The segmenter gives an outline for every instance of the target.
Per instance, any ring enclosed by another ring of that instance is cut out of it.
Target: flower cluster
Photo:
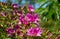
[[[18,35],[17,36],[24,36],[24,35],[28,35],[28,36],[41,36],[42,32],[41,28],[40,28],[39,21],[40,21],[38,14],[37,13],[34,13],[34,9],[32,5],[29,5],[28,7],[25,6],[25,7],[21,8],[21,6],[18,5],[18,4],[12,4],[12,6],[13,8],[12,8],[13,10],[12,10],[12,14],[10,15],[11,16],[11,20],[13,20],[14,22],[10,23],[10,25],[8,24],[8,27],[6,28],[6,32],[7,32],[8,36]],[[5,17],[6,16],[9,17],[9,14],[5,15],[5,13],[4,12],[1,13],[2,16]],[[24,10],[27,9],[27,12],[25,13],[25,11]],[[10,19],[10,18],[9,18]],[[17,21],[17,22],[16,22]],[[15,23],[16,22],[16,23]]]

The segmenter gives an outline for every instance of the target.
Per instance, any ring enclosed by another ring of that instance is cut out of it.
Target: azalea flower
[[[26,19],[32,23],[33,21],[33,23],[39,21],[39,19],[38,14],[33,14],[33,15],[29,13],[27,13],[25,17]]]
[[[22,21],[24,25],[28,25],[29,24],[28,20],[24,19]]]
[[[15,30],[11,28],[7,28],[6,30],[8,34],[8,36],[12,36],[15,32]]]
[[[32,28],[31,26],[31,28],[27,30],[27,35],[32,36],[41,36],[42,32],[42,30],[38,27]]]
[[[19,25],[15,25],[14,27],[14,31],[15,30],[23,28]]]
[[[30,12],[34,12],[34,9],[32,5],[29,5],[28,8],[29,13]]]
[[[23,23],[19,20],[17,24],[20,25]]]
[[[19,19],[21,23],[25,24],[23,25],[28,25],[28,23],[29,23],[27,19],[25,19],[24,15],[20,15]]]
[[[24,15],[22,13],[19,18],[20,22],[21,21],[24,19]]]
[[[17,4],[12,4],[12,7],[15,8],[19,8],[19,5]]]

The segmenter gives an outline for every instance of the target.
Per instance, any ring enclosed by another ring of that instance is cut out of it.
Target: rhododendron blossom
[[[15,26],[12,28],[7,28],[6,30],[8,34],[8,36],[11,36],[16,33],[19,35],[23,35],[22,34],[21,30],[20,32],[21,26],[15,25],[17,26]]]
[[[29,13],[30,12],[34,12],[34,9],[32,5],[29,5],[28,8]]]
[[[19,5],[17,4],[12,4],[12,7],[15,8],[19,8]]]
[[[11,28],[7,28],[6,30],[8,34],[8,36],[12,36],[15,32],[15,30]]]
[[[31,26],[31,28],[27,30],[27,35],[32,36],[41,36],[42,32],[42,30],[38,27],[32,28]]]
[[[20,15],[19,19],[21,22],[24,18],[24,15]]]
[[[39,21],[39,19],[38,14],[33,14],[27,13],[26,15],[26,19],[31,22],[35,22]]]
[[[28,25],[29,24],[28,20],[24,19],[22,20],[23,24]]]
[[[21,26],[17,25],[15,25],[14,28],[14,30],[19,29],[21,29]]]

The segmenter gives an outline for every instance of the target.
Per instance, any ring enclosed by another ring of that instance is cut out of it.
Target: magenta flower
[[[33,15],[29,13],[27,13],[25,17],[28,21],[36,23],[34,22],[37,22],[39,19],[38,14],[33,14]]]
[[[19,5],[17,4],[12,4],[12,7],[15,8],[19,8]]]
[[[22,36],[23,34],[21,30],[22,30],[22,27],[18,25],[16,25],[15,24],[14,29],[17,34],[18,35]]]
[[[20,22],[21,21],[24,19],[24,15],[22,13],[19,18]]]
[[[27,35],[32,36],[41,36],[42,32],[42,30],[38,27],[32,28],[31,26],[31,28],[27,30]]]
[[[28,8],[29,13],[30,12],[34,12],[34,9],[32,5],[29,5]]]
[[[28,20],[24,19],[22,21],[24,25],[28,25],[29,24]]]
[[[15,25],[14,28],[14,30],[19,29],[23,28],[22,27],[18,25]]]
[[[17,24],[20,25],[23,23],[19,20]]]
[[[8,34],[8,36],[12,36],[15,32],[15,30],[11,28],[7,28],[6,30]]]
[[[24,18],[26,17],[24,15],[20,15],[19,19],[21,22],[22,23],[25,25],[28,25],[28,20]]]

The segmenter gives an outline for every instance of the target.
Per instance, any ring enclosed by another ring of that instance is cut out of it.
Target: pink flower
[[[24,15],[20,15],[19,19],[21,23],[25,24],[23,25],[28,25],[28,21],[29,20],[25,19]]]
[[[6,30],[8,34],[8,36],[12,36],[15,32],[15,30],[11,28],[7,28]]]
[[[29,13],[27,13],[25,17],[28,21],[36,23],[34,22],[37,22],[39,19],[38,14],[33,14],[33,15]]]
[[[19,18],[19,19],[22,23],[23,18],[24,20],[24,15],[22,13]]]
[[[15,8],[19,8],[19,5],[17,4],[12,4],[12,7]]]
[[[15,30],[23,28],[19,25],[15,25],[14,27],[14,31]]]
[[[27,35],[32,36],[41,36],[42,32],[42,30],[38,27],[32,28],[31,26],[31,28],[27,30]]]
[[[20,25],[23,23],[19,20],[17,24]]]
[[[32,5],[29,5],[28,8],[29,13],[30,12],[34,12],[34,9]]]
[[[22,20],[23,24],[28,25],[29,24],[28,20],[24,19]]]

